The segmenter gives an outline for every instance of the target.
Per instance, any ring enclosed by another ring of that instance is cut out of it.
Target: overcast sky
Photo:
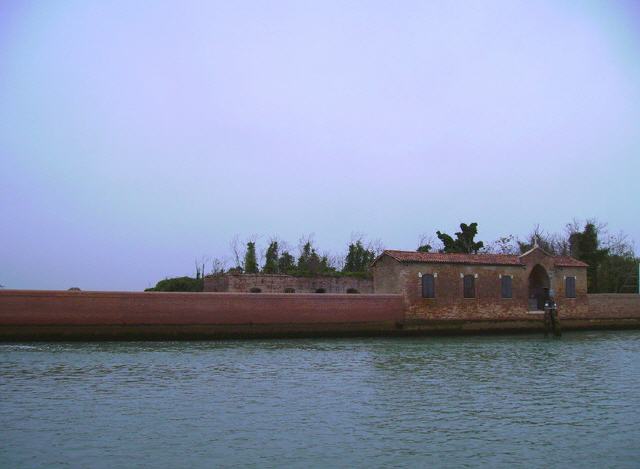
[[[8,288],[140,290],[167,276],[193,274],[193,260],[203,255],[230,258],[229,241],[235,235],[279,236],[294,245],[302,234],[314,233],[321,250],[343,252],[354,231],[382,240],[388,248],[415,249],[421,232],[455,231],[460,222],[479,222],[480,239],[490,241],[504,234],[526,235],[537,222],[550,231],[560,231],[572,218],[596,217],[640,242],[640,1],[546,1],[372,2],[116,1],[3,1],[0,5],[0,283]]]

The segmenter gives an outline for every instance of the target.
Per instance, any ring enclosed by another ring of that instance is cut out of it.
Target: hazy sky
[[[454,231],[460,222],[479,221],[480,239],[490,241],[503,234],[526,235],[535,223],[556,232],[573,218],[596,217],[640,242],[640,1],[490,1],[340,2],[86,1],[4,1],[0,2],[0,283],[10,288],[142,289],[165,277],[192,273],[194,258],[206,255],[229,258],[229,240],[235,235],[277,235],[295,245],[302,234],[313,233],[321,250],[344,251],[352,232],[362,232],[394,249],[415,249],[421,232]]]

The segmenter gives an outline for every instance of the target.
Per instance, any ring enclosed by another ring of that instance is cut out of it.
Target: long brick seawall
[[[0,290],[0,339],[130,338],[200,338],[329,334],[334,335],[383,333],[393,330],[404,318],[404,305],[401,295],[268,294],[216,293],[162,293],[35,291]]]
[[[82,340],[185,339],[314,336],[445,334],[467,334],[542,330],[543,324],[541,315],[485,316],[472,318],[452,316],[416,319],[408,315],[403,295],[387,294],[356,295],[350,294],[292,294],[87,292],[0,290],[0,340]],[[563,329],[640,328],[640,294],[598,294],[588,296],[588,310],[559,312]]]

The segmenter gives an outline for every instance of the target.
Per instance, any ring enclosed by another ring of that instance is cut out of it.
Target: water
[[[450,467],[488,466],[495,467],[640,467],[640,331],[565,334],[560,340],[529,336],[439,338],[136,343],[0,344],[0,466],[10,468],[30,467],[155,468],[196,467],[387,467],[391,466]]]

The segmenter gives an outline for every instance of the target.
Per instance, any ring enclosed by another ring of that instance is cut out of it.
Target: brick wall
[[[271,274],[226,274],[206,277],[204,283],[204,292],[249,292],[253,289],[259,289],[261,293],[283,293],[288,290],[292,290],[296,293],[314,293],[321,288],[326,293],[346,293],[352,290],[358,293],[373,293],[373,281],[369,279],[364,279],[352,277],[331,277],[327,276],[309,277],[296,277],[287,275]]]
[[[583,317],[587,318],[640,318],[640,294],[588,294],[588,314]]]
[[[475,265],[461,264],[398,262],[388,257],[379,259],[374,268],[374,283],[376,293],[397,293],[403,295],[406,306],[408,318],[424,320],[455,320],[536,319],[529,311],[529,277],[534,266],[540,264],[547,270],[551,288],[555,290],[555,298],[561,315],[569,317],[585,317],[588,313],[588,305],[586,289],[586,268],[554,268],[553,258],[534,254],[527,265],[515,266]],[[435,282],[436,298],[423,298],[420,274],[428,273],[437,275]],[[475,280],[476,298],[464,298],[462,275],[478,275]],[[506,299],[501,297],[501,275],[512,275],[512,298]],[[565,298],[564,280],[566,276],[576,276],[576,298]]]
[[[232,324],[285,324],[348,323],[384,321],[402,321],[404,316],[402,299],[397,295],[271,294],[242,294],[234,293],[96,292],[38,291],[0,290],[0,326],[12,324]]]

